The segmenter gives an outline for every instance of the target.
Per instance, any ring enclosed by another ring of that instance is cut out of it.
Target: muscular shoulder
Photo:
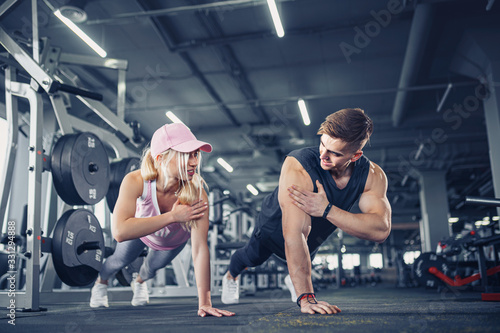
[[[287,187],[291,185],[296,185],[303,186],[305,189],[312,190],[313,186],[312,182],[309,175],[299,161],[294,157],[288,156],[285,160],[282,166],[279,183],[280,188]]]
[[[285,171],[305,172],[305,170],[301,164],[295,157],[291,156],[287,156],[282,166],[282,172]]]
[[[385,192],[387,189],[387,178],[385,173],[380,166],[375,163],[370,161],[369,172],[368,170],[368,175],[365,187],[365,191],[376,190],[380,190]]]
[[[302,176],[308,176],[307,172],[302,165],[295,157],[289,156],[285,159],[285,160],[282,166],[281,175],[289,173],[294,173],[299,174]]]

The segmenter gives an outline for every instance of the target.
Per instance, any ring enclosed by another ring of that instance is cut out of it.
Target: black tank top
[[[329,200],[332,204],[348,212],[359,198],[363,192],[368,174],[370,162],[364,155],[354,163],[354,168],[347,186],[343,189],[339,189],[329,171],[322,170],[320,163],[319,147],[309,147],[292,151],[287,155],[296,158],[308,173],[314,186],[314,192],[317,192],[316,179],[322,184]],[[283,234],[282,229],[282,213],[279,205],[278,196],[279,186],[270,194],[264,198],[262,205],[261,211],[257,219],[257,225],[256,236],[262,238],[263,244],[271,250],[278,256],[285,259],[285,251]],[[307,242],[311,256],[315,254],[322,243],[336,230],[336,226],[321,217],[311,217],[311,230]]]

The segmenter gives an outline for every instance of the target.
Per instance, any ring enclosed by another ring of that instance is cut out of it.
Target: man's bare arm
[[[312,190],[313,186],[309,176],[300,164],[295,158],[289,157],[285,160],[282,168],[280,177],[278,198],[282,212],[283,234],[285,242],[285,251],[289,272],[297,295],[304,293],[314,293],[311,277],[311,263],[309,250],[307,244],[307,240],[311,227],[311,218],[300,209],[293,204],[291,199],[288,195],[287,188],[293,184],[299,184],[304,187]],[[309,303],[306,299],[302,301],[301,312],[315,314],[313,313],[330,314],[340,312],[339,308],[325,302]]]
[[[311,280],[311,269],[310,256],[307,244],[307,237],[310,231],[311,224],[309,216],[293,205],[286,192],[286,188],[291,184],[300,184],[300,186],[308,189],[312,189],[311,181],[299,163],[293,158],[288,157],[283,164],[279,184],[279,191],[278,198],[282,212],[282,216],[283,234],[285,242],[285,251],[290,275],[296,291],[298,295],[308,292],[314,292]]]

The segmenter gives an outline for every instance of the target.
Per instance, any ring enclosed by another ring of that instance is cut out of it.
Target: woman
[[[149,301],[147,286],[144,282],[154,277],[157,271],[169,264],[184,247],[190,237],[197,286],[199,306],[198,315],[202,317],[209,315],[220,317],[234,315],[234,313],[212,307],[210,293],[210,267],[207,237],[209,224],[208,215],[208,197],[203,187],[205,183],[199,174],[201,155],[199,151],[211,152],[212,148],[210,144],[198,140],[184,124],[175,123],[163,126],[154,133],[150,148],[146,149],[142,157],[141,168],[126,175],[122,182],[113,214],[112,234],[118,243],[114,252],[104,263],[97,281],[92,289],[90,307],[108,307],[107,290],[108,279],[139,256],[146,244],[149,248],[149,252],[144,261],[137,277],[131,284],[134,295],[131,303],[135,306],[146,305]]]

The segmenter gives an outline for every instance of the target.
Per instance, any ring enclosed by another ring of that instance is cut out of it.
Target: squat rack
[[[28,99],[30,111],[28,198],[28,212],[26,240],[26,288],[24,292],[16,291],[15,296],[16,308],[23,308],[29,311],[40,311],[40,261],[42,249],[42,238],[43,232],[47,233],[49,221],[45,221],[45,230],[42,230],[41,216],[42,186],[42,172],[50,169],[43,148],[43,108],[42,93],[48,93],[60,130],[63,135],[72,133],[76,130],[94,132],[111,146],[117,157],[127,157],[133,154],[129,147],[139,148],[140,140],[129,125],[124,121],[125,91],[125,74],[128,64],[126,60],[110,59],[103,60],[95,57],[63,54],[59,48],[51,47],[47,39],[40,56],[37,20],[37,0],[32,0],[33,58],[0,26],[0,43],[15,61],[7,60],[8,65],[5,71],[6,103],[6,116],[8,124],[8,142],[4,169],[0,177],[0,185],[2,189],[0,200],[0,230],[2,230],[7,208],[18,143],[18,107],[16,97]],[[69,63],[106,67],[118,70],[118,93],[117,114],[110,110],[101,102],[95,99],[102,99],[101,95],[72,86],[78,82],[67,82],[72,75],[69,69],[60,68],[60,73],[70,75],[58,76],[55,71],[57,65],[64,62]],[[62,91],[74,94],[113,129],[114,134],[68,114],[60,93]],[[31,79],[29,84],[17,82],[16,73],[18,67],[28,73]],[[47,266],[42,285],[53,286],[55,275]],[[9,0],[0,5],[0,16],[17,3],[17,0]],[[11,300],[7,296],[8,292],[0,292],[0,306],[8,306]],[[47,187],[49,194],[46,198],[51,198],[52,185]],[[45,260],[48,267],[51,262],[46,255]]]

